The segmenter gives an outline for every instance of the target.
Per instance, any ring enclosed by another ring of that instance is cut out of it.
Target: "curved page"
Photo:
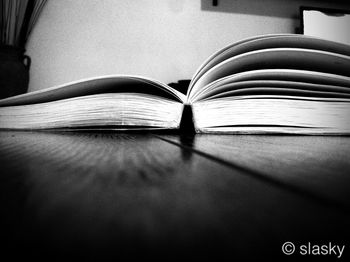
[[[207,58],[200,66],[197,70],[192,78],[191,83],[190,82],[188,93],[189,93],[192,87],[200,76],[204,74],[211,67],[218,63],[223,61],[223,60],[227,59],[226,54],[231,53],[230,50],[234,50],[237,48],[238,50],[240,46],[257,39],[280,36],[286,36],[290,34],[269,34],[271,35],[266,35],[254,36],[249,38],[243,39],[240,41],[232,43],[217,51]]]
[[[198,94],[209,92],[210,90],[214,90],[228,84],[236,83],[246,81],[262,80],[266,81],[267,80],[290,81],[308,83],[329,85],[342,86],[340,87],[350,88],[350,77],[333,74],[324,73],[312,71],[305,70],[285,69],[262,69],[260,70],[253,70],[230,75],[226,77],[219,79],[200,89],[197,93]]]
[[[263,93],[265,89],[267,93],[272,90],[272,91],[283,94],[283,89],[288,89],[295,90],[295,95],[297,92],[306,91],[317,92],[323,95],[334,93],[341,95],[339,96],[346,95],[344,96],[350,95],[350,88],[341,86],[310,83],[304,82],[291,81],[277,80],[266,80],[251,80],[234,82],[222,85],[216,86],[206,90],[206,92],[199,93],[198,95],[193,98],[193,102],[201,100],[205,100],[220,97],[229,96],[233,96],[243,92],[251,93],[255,94],[253,90],[259,89],[259,93]]]
[[[242,72],[263,69],[285,69],[304,70],[335,74],[350,76],[350,57],[334,53],[316,50],[292,48],[273,48],[249,52],[244,54],[233,57],[224,61],[212,68],[199,79],[193,87],[189,97],[192,98],[194,94],[207,85],[219,79]]]
[[[350,99],[350,94],[348,93],[325,91],[308,90],[296,88],[292,86],[290,88],[286,87],[254,87],[238,89],[225,92],[219,94],[211,97],[205,100],[215,99],[219,98],[239,96],[258,96],[264,95],[287,96],[302,97],[325,98],[341,98]]]
[[[256,50],[275,48],[296,48],[311,49],[336,53],[350,56],[350,46],[343,44],[326,40],[308,36],[295,34],[277,34],[273,35],[265,35],[258,37],[250,38],[228,46],[217,52],[207,59],[195,74],[191,83],[190,88],[194,85],[199,78],[211,68],[229,58],[237,55]]]
[[[181,102],[185,101],[185,96],[169,86],[155,80],[143,77],[124,75],[111,75],[107,76],[84,79],[49,88],[20,95],[0,100],[0,106],[9,106],[29,104],[41,103],[63,99],[96,94],[109,93],[121,93],[128,92],[154,95],[170,99]]]

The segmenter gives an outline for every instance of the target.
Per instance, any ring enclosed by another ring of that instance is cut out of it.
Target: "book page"
[[[350,93],[337,92],[327,91],[307,90],[295,88],[292,85],[291,88],[285,87],[254,87],[238,89],[224,92],[201,100],[202,101],[219,98],[237,96],[255,96],[266,95],[287,96],[303,97],[334,98],[345,98],[350,99]]]
[[[221,85],[217,86],[212,86],[212,88],[206,89],[205,92],[199,92],[197,96],[193,97],[193,102],[201,100],[224,96],[229,96],[237,94],[237,92],[253,92],[249,90],[259,88],[262,92],[265,88],[268,93],[270,89],[275,89],[274,91],[283,93],[283,89],[290,89],[295,90],[295,94],[300,91],[304,91],[321,92],[322,94],[339,93],[339,95],[345,94],[346,95],[350,95],[350,87],[347,87],[332,85],[294,81],[276,80],[267,80],[264,79],[260,80],[252,80],[240,81]]]
[[[290,34],[272,34],[270,35],[264,35],[256,36],[241,40],[242,41],[235,42],[217,51],[206,59],[200,66],[195,73],[190,84],[190,87],[188,91],[189,92],[191,88],[195,83],[199,77],[205,73],[209,69],[215,65],[225,60],[235,54],[239,54],[242,53],[241,48],[241,46],[246,46],[250,45],[248,43],[258,39],[269,38],[267,37],[286,36]],[[253,49],[249,49],[250,52]]]
[[[190,90],[198,79],[211,68],[229,58],[245,53],[257,50],[272,48],[296,48],[311,49],[336,53],[350,56],[350,46],[322,39],[294,34],[274,34],[270,35],[265,35],[247,39],[228,46],[217,52],[208,58],[198,70],[191,81]]]
[[[75,97],[82,96],[105,93],[131,92],[149,94],[155,95],[181,102],[185,102],[185,96],[176,90],[167,85],[152,79],[138,76],[120,75],[107,75],[109,76],[104,76],[85,79],[80,80],[53,87],[0,100],[0,106],[9,106],[40,103]]]
[[[197,81],[190,94],[190,98],[203,87],[219,79],[242,72],[246,71],[262,69],[293,69],[313,71],[350,76],[350,56],[347,56],[334,53],[316,50],[293,48],[272,48],[245,53],[228,59],[213,67],[207,72]]]
[[[335,74],[323,73],[314,71],[291,69],[261,69],[259,70],[254,70],[242,72],[224,77],[214,81],[196,92],[197,93],[192,96],[196,98],[196,94],[204,94],[211,91],[226,85],[240,82],[251,81],[261,81],[259,80],[268,81],[289,81],[296,82],[309,83],[323,85],[338,86],[346,88],[350,88],[350,77],[343,76]]]

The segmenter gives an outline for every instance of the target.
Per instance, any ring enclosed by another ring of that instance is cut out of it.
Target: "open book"
[[[209,57],[198,69],[192,79],[186,96],[165,84],[145,77],[120,75],[96,77],[0,100],[0,129],[64,129],[68,130],[83,129],[177,129],[180,125],[185,105],[191,106],[193,114],[193,124],[197,132],[234,133],[281,133],[304,134],[350,134],[350,46],[302,35],[288,34],[274,34],[254,37],[229,45]]]

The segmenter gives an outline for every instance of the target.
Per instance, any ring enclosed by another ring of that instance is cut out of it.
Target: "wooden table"
[[[290,256],[284,255],[281,249],[283,242],[290,241],[296,244],[326,244],[330,242],[345,245],[344,256],[350,256],[349,235],[350,213],[350,137],[291,136],[185,135],[162,133],[17,132],[13,131],[0,131],[1,197],[1,225],[3,244],[2,249],[14,256],[23,254],[40,258],[65,258],[72,256],[97,259],[142,256],[162,259],[190,257],[197,260],[210,257],[214,258],[259,257],[263,256],[298,259],[303,257],[296,253]]]

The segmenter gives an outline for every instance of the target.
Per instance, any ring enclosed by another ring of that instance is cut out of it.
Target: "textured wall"
[[[234,41],[258,34],[273,33],[293,33],[299,22],[296,18],[299,3],[308,3],[308,1],[287,1],[293,3],[293,7],[283,8],[283,1],[279,1],[281,5],[280,9],[276,8],[277,1],[270,0],[266,2],[272,9],[266,6],[260,15],[258,5],[249,15],[249,8],[243,6],[243,1],[236,1],[220,0],[218,9],[212,8],[209,0],[130,0],[126,1],[116,0],[62,0],[48,2],[29,40],[27,47],[27,52],[32,58],[31,77],[29,91],[33,91],[55,85],[87,77],[109,74],[134,74],[148,76],[168,83],[180,79],[191,78],[197,67],[212,53],[218,49]],[[240,3],[241,8],[235,12],[234,4]],[[276,12],[276,16],[270,16],[269,11]],[[230,5],[231,9],[221,9]],[[290,16],[286,13],[290,8]],[[276,10],[282,10],[281,15]],[[256,0],[250,2],[262,2]]]

